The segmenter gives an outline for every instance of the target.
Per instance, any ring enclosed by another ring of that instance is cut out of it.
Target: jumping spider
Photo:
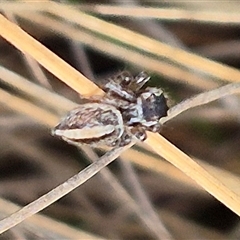
[[[166,103],[166,99],[161,89],[151,87],[143,88],[144,84],[151,78],[143,71],[134,77],[128,72],[123,72],[111,78],[110,78],[108,83],[103,86],[103,90],[107,93],[103,97],[95,96],[89,99],[89,103],[83,104],[71,111],[69,113],[53,130],[53,134],[70,143],[76,145],[80,145],[87,144],[91,146],[96,147],[104,145],[112,147],[119,146],[124,146],[130,143],[133,137],[143,141],[147,138],[146,131],[159,132],[161,126],[159,122],[160,118],[166,116],[168,108]]]

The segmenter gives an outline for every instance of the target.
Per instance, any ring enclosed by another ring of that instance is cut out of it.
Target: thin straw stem
[[[171,163],[195,181],[207,191],[217,199],[226,205],[227,207],[240,216],[240,196],[232,191],[221,182],[188,156],[168,141],[161,136],[151,132],[148,132],[148,137],[145,141],[153,150]]]
[[[19,27],[7,20],[4,16],[0,14],[0,35],[21,51],[24,53],[26,52],[36,60],[44,67],[69,86],[78,92],[84,95],[89,94],[89,89],[93,89],[93,91],[97,91],[101,94],[102,91],[88,79],[75,69],[68,64],[63,60],[55,54],[45,47],[39,42],[32,37]],[[65,81],[66,78],[69,81]]]
[[[124,151],[135,143],[133,140],[132,143],[124,147],[120,148],[115,148],[108,152],[98,160],[91,164],[80,172],[69,179],[65,182],[31,203],[1,221],[0,222],[0,234],[7,230],[21,222],[27,218],[31,216],[45,208],[61,198],[85,182],[97,173],[103,168],[113,161]]]
[[[240,83],[232,83],[216,89],[206,92],[201,93],[197,95],[183,101],[168,110],[168,116],[163,118],[160,120],[161,124],[162,124],[174,118],[178,115],[192,108],[202,105],[206,104],[213,101],[232,94],[240,93]]]

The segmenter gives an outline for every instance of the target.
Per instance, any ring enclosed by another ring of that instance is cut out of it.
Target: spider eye
[[[128,82],[132,79],[128,76],[126,76],[124,79],[125,82]]]
[[[121,73],[120,73],[119,77],[118,75],[119,84],[127,85],[131,82],[133,78],[131,74],[129,72],[125,71]]]

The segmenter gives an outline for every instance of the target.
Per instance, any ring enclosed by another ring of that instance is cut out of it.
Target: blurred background
[[[125,70],[135,74],[144,70],[152,76],[149,85],[163,88],[167,95],[170,106],[199,93],[240,80],[240,1],[116,1],[41,1],[34,3],[30,1],[1,1],[0,12],[11,21],[15,23],[99,86],[105,83],[109,77]],[[101,238],[116,239],[240,239],[239,217],[178,170],[141,144],[125,153],[108,167],[77,189],[38,214],[0,236],[0,239],[60,239],[97,239]],[[1,197],[0,208],[1,219],[16,210],[12,203],[23,206],[38,198],[84,168],[102,152],[87,149],[78,149],[51,136],[51,130],[65,114],[80,102],[82,97],[53,76],[27,55],[23,55],[4,39],[0,38],[0,190]],[[161,134],[171,142],[202,165],[208,166],[212,174],[225,182],[231,188],[239,192],[240,156],[240,133],[239,96],[233,95],[189,111],[164,124]]]

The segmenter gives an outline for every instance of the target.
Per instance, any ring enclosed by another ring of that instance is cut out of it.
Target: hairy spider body
[[[94,146],[101,145],[114,146],[118,143],[122,136],[124,132],[126,132],[121,114],[119,110],[112,106],[107,104],[99,103],[86,103],[71,111],[69,113],[55,128],[53,131],[54,135],[59,136],[64,140],[70,143],[75,144],[86,144]]]
[[[120,110],[122,114],[124,123],[130,128],[135,135],[137,131],[144,132],[145,137],[139,140],[144,140],[146,136],[145,130],[147,130],[155,132],[159,132],[161,126],[159,122],[160,118],[166,116],[168,108],[165,97],[162,90],[157,88],[151,87],[141,90],[143,86],[150,78],[146,73],[142,72],[135,77],[134,77],[127,72],[123,72],[111,79],[104,87],[104,90],[108,93],[102,98],[103,102],[108,102],[110,98],[113,101],[110,103]]]
[[[127,72],[123,72],[108,80],[110,81],[102,87],[107,93],[102,97],[94,97],[90,99],[90,103],[80,105],[79,107],[73,110],[57,125],[53,131],[53,134],[68,142],[76,145],[87,144],[95,147],[97,146],[106,145],[111,147],[118,146],[123,146],[129,144],[134,136],[135,137],[142,141],[146,139],[146,130],[155,132],[159,132],[161,125],[160,127],[159,119],[167,114],[168,107],[162,90],[157,88],[151,88],[141,89],[146,82],[151,78],[143,72],[134,77]]]

